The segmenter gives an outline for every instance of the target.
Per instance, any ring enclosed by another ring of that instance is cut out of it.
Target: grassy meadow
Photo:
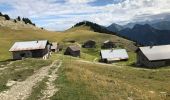
[[[0,48],[1,46],[0,53],[0,61],[7,60],[7,59],[11,59],[11,55],[9,51],[10,47],[17,41],[37,40],[48,40],[51,42],[57,42],[65,46],[66,46],[70,43],[66,42],[69,40],[74,40],[78,43],[81,44],[85,41],[91,39],[95,40],[97,43],[99,45],[106,40],[110,39],[111,40],[116,41],[114,42],[119,42],[119,45],[125,45],[123,46],[129,50],[133,50],[135,48],[133,44],[133,43],[127,40],[116,36],[99,33],[93,32],[89,30],[87,30],[87,27],[80,27],[78,30],[77,28],[65,31],[66,32],[53,32],[42,30],[23,29],[19,30],[13,30],[8,28],[0,27]]]
[[[170,98],[170,85],[169,87],[170,81],[170,72],[169,68],[163,68],[154,70],[148,69],[137,68],[129,66],[128,67],[129,63],[134,63],[130,61],[126,63],[119,63],[111,65],[105,65],[98,63],[85,62],[81,62],[77,59],[71,57],[59,55],[54,55],[62,59],[64,58],[62,67],[60,67],[59,72],[59,77],[55,82],[56,86],[61,90],[55,94],[51,99],[54,100],[125,100],[129,99],[138,100],[169,100]]]
[[[35,73],[39,69],[43,67],[51,64],[53,60],[58,60],[62,61],[62,65],[57,73],[59,77],[54,81],[55,86],[60,90],[49,99],[54,100],[170,100],[170,67],[168,67],[157,69],[150,69],[138,68],[134,66],[136,58],[134,51],[135,47],[131,41],[112,35],[105,34],[93,32],[87,27],[83,27],[75,28],[68,30],[64,32],[51,32],[43,30],[32,30],[30,29],[16,30],[0,27],[0,64],[0,92],[9,89],[6,85],[9,81],[23,81],[27,78]],[[8,51],[15,41],[36,40],[42,40],[46,39],[52,42],[57,42],[63,45],[63,51],[57,53],[53,53],[49,60],[33,59],[27,59],[20,61],[5,61],[11,59],[11,55]],[[104,41],[109,39],[115,41],[120,49],[122,47],[127,49],[130,59],[125,62],[119,62],[111,64],[106,64],[98,63],[99,58],[100,46]],[[97,47],[93,49],[87,49],[81,48],[81,58],[76,58],[72,57],[63,55],[63,53],[67,46],[75,44],[81,45],[85,41],[90,39],[94,39],[97,43]],[[35,100],[39,99],[42,95],[42,91],[47,87],[45,83],[49,77],[46,77],[35,86],[34,86],[31,94],[27,100]],[[76,43],[71,43],[67,41],[75,39]]]

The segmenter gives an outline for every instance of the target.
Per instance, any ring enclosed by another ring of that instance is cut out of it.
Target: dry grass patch
[[[73,63],[69,63],[66,58],[64,61],[64,65],[60,68],[60,73],[59,78],[56,82],[57,86],[60,87],[60,91],[54,96],[53,95],[52,99],[56,100],[118,100],[133,99],[152,100],[169,99],[170,86],[167,84],[170,84],[169,74],[169,70],[160,69],[156,71],[152,70],[146,70],[138,69],[140,70],[130,67],[120,67],[122,68],[111,66],[106,66],[91,64],[83,62],[79,62],[75,60],[70,61]],[[163,77],[165,78],[160,78]]]

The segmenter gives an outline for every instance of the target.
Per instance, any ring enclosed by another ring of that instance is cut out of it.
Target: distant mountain
[[[87,21],[82,21],[84,22],[80,22],[73,26],[72,29],[77,27],[84,26],[91,28],[89,29],[95,32],[103,33],[112,34],[117,34],[109,30],[105,27],[95,23]]]
[[[114,23],[112,24],[111,25],[107,27],[107,29],[113,32],[118,32],[122,30],[123,28],[124,30],[124,27],[120,25]]]
[[[169,40],[170,35],[170,31],[166,30],[159,30],[154,28],[148,24],[141,25],[137,24],[132,28],[133,29],[127,28],[122,30],[117,33],[122,36],[137,42],[138,43],[144,45],[153,45],[153,44],[157,45],[166,44],[170,44],[170,38]]]
[[[145,21],[149,23],[149,24],[145,24],[141,22],[140,24],[136,24],[133,26],[134,23],[130,23],[127,29],[122,26],[117,24],[113,24],[107,27],[102,26],[92,22],[87,21],[83,21],[83,22],[78,23],[71,28],[72,30],[74,29],[78,29],[83,28],[85,27],[95,32],[110,34],[116,35],[120,37],[124,37],[125,38],[136,42],[141,45],[161,45],[170,44],[170,38],[169,40],[170,34],[170,30],[160,30],[163,29],[168,29],[168,25],[170,23],[165,24],[165,22],[153,23],[152,23],[148,21]],[[161,25],[165,25],[161,27],[158,26]],[[151,26],[152,24],[154,26]],[[151,25],[149,25],[150,23]],[[167,27],[165,27],[166,25]],[[156,27],[158,28],[155,28]]]
[[[160,30],[170,30],[170,21],[162,20],[157,21],[159,20],[152,20],[154,21],[149,21],[137,22],[129,23],[121,27],[128,28],[133,28],[136,24],[145,25],[143,24],[148,24],[154,28]]]
[[[162,30],[170,30],[170,21],[163,21],[159,22],[151,24],[151,26],[157,29]]]
[[[132,28],[138,23],[129,23],[123,26],[125,28]]]

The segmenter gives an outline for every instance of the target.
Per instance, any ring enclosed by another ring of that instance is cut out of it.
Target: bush
[[[0,11],[0,16],[4,16],[3,15]]]
[[[26,23],[24,24],[30,24],[34,26],[37,26],[33,23],[32,22],[30,19],[26,18],[22,18],[22,21]]]
[[[10,20],[10,17],[6,14],[4,15],[2,16],[4,16],[6,20]]]
[[[14,22],[17,23],[17,21],[18,20],[14,19]]]
[[[18,21],[21,21],[21,19],[19,15],[17,18]]]

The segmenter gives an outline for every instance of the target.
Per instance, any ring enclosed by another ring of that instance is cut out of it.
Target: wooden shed
[[[25,58],[41,58],[46,59],[50,56],[50,52],[51,46],[49,42],[47,41],[49,40],[40,40],[36,41],[31,41],[19,42],[15,42],[15,44],[11,47],[9,51],[12,52],[13,59],[15,60],[19,60]]]
[[[114,49],[116,50],[110,49],[112,50],[101,50],[101,54],[100,52],[101,57],[101,61],[107,63],[111,63],[115,62],[120,61],[128,60],[129,57],[127,51],[124,49]]]
[[[64,54],[67,55],[69,55],[75,57],[80,57],[80,47],[76,45],[71,46],[67,47],[67,48]]]
[[[109,49],[117,47],[116,46],[116,45],[113,41],[109,40],[108,40],[104,42],[103,43],[102,48],[105,49]]]
[[[82,46],[84,48],[95,48],[96,46],[96,42],[93,40],[89,40],[85,42]]]
[[[170,60],[170,45],[162,45],[158,46],[152,46],[140,47],[136,50],[137,56],[137,65],[140,66],[151,68],[154,68],[164,66],[168,64],[169,64]]]
[[[51,51],[54,52],[58,52],[59,51],[58,44],[59,43],[52,43],[51,47]]]

